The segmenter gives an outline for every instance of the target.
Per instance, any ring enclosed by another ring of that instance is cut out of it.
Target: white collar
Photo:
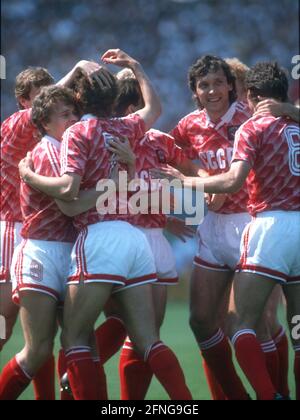
[[[95,115],[91,114],[85,114],[81,117],[81,121],[85,121],[93,119],[97,119],[97,117]]]
[[[43,136],[43,137],[41,141],[49,142],[54,145],[57,149],[60,149],[61,145],[61,142],[60,142],[56,139],[55,138],[48,135],[47,135]]]
[[[206,127],[210,127],[209,126],[214,128],[217,130],[225,124],[231,121],[236,110],[236,108],[237,102],[233,102],[225,114],[221,117],[220,121],[216,124],[212,122],[209,116],[206,111],[206,116],[207,122]]]

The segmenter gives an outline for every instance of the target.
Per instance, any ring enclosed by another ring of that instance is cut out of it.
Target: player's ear
[[[19,103],[19,108],[21,109],[25,109],[29,108],[29,105],[30,101],[22,96],[18,96],[17,99],[18,105]]]

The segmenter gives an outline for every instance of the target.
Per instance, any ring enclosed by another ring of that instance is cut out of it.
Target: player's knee
[[[43,340],[38,340],[32,344],[25,346],[27,347],[26,356],[26,364],[30,367],[30,371],[34,372],[40,368],[47,359],[49,359],[52,354],[53,348],[53,341],[51,340],[45,339]]]
[[[206,337],[213,333],[216,327],[215,324],[214,320],[208,318],[207,315],[202,312],[198,311],[192,311],[190,315],[189,323],[192,330],[197,337]]]

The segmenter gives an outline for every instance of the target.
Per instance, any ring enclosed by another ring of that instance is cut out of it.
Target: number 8
[[[288,144],[289,150],[289,165],[292,175],[296,176],[300,176],[300,136],[299,127],[295,126],[289,126],[285,128],[284,133]]]

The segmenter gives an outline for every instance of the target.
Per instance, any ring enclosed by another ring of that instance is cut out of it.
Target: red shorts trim
[[[225,265],[223,266],[207,262],[201,259],[200,257],[196,256],[193,261],[194,265],[196,265],[207,269],[219,271],[232,271],[229,267]]]
[[[155,282],[155,285],[177,285],[179,281],[179,278],[177,277],[173,277],[175,278],[158,278],[157,282]]]
[[[126,280],[124,277],[115,275],[103,274],[92,274],[80,273],[73,276],[68,277],[67,282],[67,283],[74,282],[78,283],[81,281],[86,282],[84,281],[95,280],[99,280],[97,281],[103,280],[103,282],[107,282],[120,284],[122,285],[124,284]],[[83,277],[82,281],[80,278]]]
[[[285,274],[272,269],[256,265],[244,264],[236,266],[238,267],[236,271],[250,271],[259,274],[274,278],[274,280],[277,280],[285,283],[288,282],[289,277]]]
[[[46,294],[52,296],[55,300],[60,301],[59,296],[59,294],[54,290],[45,286],[33,284],[23,283],[21,285],[16,288],[13,292],[13,299],[14,303],[18,303],[19,305],[19,297],[15,295],[21,292],[27,290],[34,291]]]

